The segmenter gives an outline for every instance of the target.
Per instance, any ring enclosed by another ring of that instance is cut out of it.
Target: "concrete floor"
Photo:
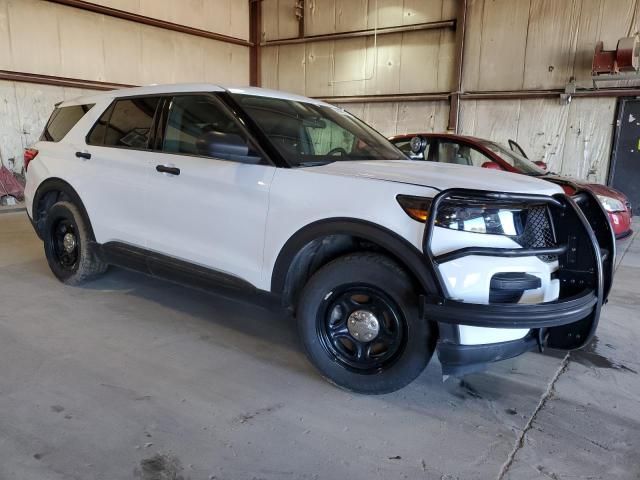
[[[349,394],[330,386],[316,374],[298,347],[293,323],[282,312],[185,288],[117,269],[84,288],[65,287],[53,278],[45,262],[41,245],[23,213],[2,213],[0,221],[0,479],[231,479],[492,479],[640,479],[640,354],[640,240],[637,236],[620,245],[621,262],[609,305],[604,310],[597,339],[588,350],[567,355],[533,353],[489,367],[488,372],[442,383],[437,359],[414,384],[397,393],[374,397]]]

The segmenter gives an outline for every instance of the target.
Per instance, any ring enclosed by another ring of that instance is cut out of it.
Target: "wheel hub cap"
[[[76,245],[76,240],[75,236],[71,233],[66,233],[63,238],[63,246],[66,251],[66,252],[70,253],[75,249]]]
[[[379,321],[373,313],[367,310],[357,310],[349,316],[347,324],[349,332],[354,339],[364,342],[368,342],[374,339],[378,335],[380,328]]]

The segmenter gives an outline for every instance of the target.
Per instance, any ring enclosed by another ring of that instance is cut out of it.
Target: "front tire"
[[[62,282],[71,285],[78,285],[94,278],[103,273],[107,270],[108,265],[101,260],[92,246],[90,234],[81,214],[76,206],[70,202],[63,201],[53,204],[48,211],[43,233],[45,254],[52,273]]]
[[[356,253],[341,257],[325,265],[313,275],[303,290],[297,310],[297,319],[300,338],[310,360],[326,379],[340,387],[350,391],[368,394],[381,394],[398,390],[413,381],[426,368],[435,348],[435,335],[429,323],[420,318],[416,288],[407,273],[388,257],[373,253]]]

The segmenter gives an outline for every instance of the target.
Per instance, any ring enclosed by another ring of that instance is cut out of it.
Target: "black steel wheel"
[[[51,238],[49,239],[53,247],[53,253],[56,260],[61,268],[66,270],[73,271],[77,264],[79,256],[79,246],[77,238],[77,233],[74,224],[69,220],[65,218],[61,218],[54,223],[49,233]]]
[[[108,265],[102,261],[92,245],[92,237],[78,208],[70,202],[62,201],[56,203],[50,207],[47,213],[43,234],[45,253],[50,268],[56,277],[64,283],[76,285],[93,278],[106,271]]]
[[[402,352],[405,343],[406,323],[403,313],[394,301],[382,289],[364,284],[354,284],[340,287],[329,293],[318,309],[317,323],[318,335],[323,346],[331,356],[346,367],[362,373],[376,373],[392,364]]]
[[[418,310],[418,293],[410,276],[392,260],[382,255],[373,253],[354,253],[336,259],[319,269],[310,279],[304,288],[297,306],[296,314],[300,338],[310,360],[329,381],[345,389],[359,393],[376,394],[391,392],[403,387],[415,379],[425,368],[435,348],[435,335],[429,322],[420,318]]]

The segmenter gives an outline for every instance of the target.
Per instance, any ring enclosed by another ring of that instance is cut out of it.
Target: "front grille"
[[[513,239],[524,248],[544,248],[557,246],[554,237],[547,208],[544,206],[538,206],[530,208],[526,211],[525,226],[522,234]],[[546,262],[551,262],[556,260],[558,256],[540,255],[537,257]]]

